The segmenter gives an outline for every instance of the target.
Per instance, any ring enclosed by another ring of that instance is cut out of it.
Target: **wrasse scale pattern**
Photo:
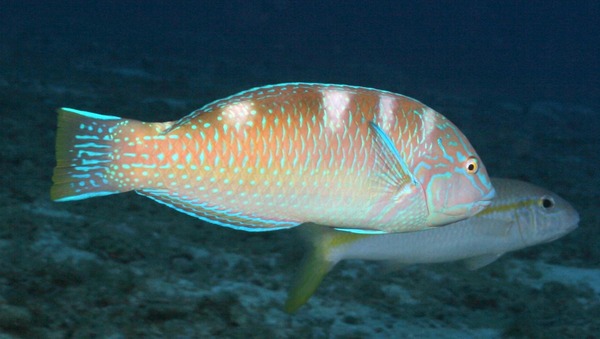
[[[211,103],[175,122],[149,123],[66,108],[60,109],[56,148],[57,164],[54,172],[51,198],[57,201],[69,201],[130,191],[134,191],[186,214],[220,225],[248,231],[264,231],[288,228],[310,222],[355,232],[382,233],[413,231],[446,224],[474,215],[488,206],[495,193],[484,166],[467,139],[457,127],[439,113],[415,100],[398,94],[368,88],[340,85],[290,83],[256,88]]]

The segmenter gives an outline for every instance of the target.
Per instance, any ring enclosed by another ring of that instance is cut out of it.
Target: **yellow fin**
[[[316,290],[325,276],[335,265],[338,261],[331,261],[329,256],[332,249],[368,236],[364,234],[359,234],[332,230],[331,228],[312,224],[308,224],[300,227],[300,231],[308,240],[312,246],[310,252],[306,255],[293,283],[284,307],[284,310],[289,313],[294,313],[303,305],[304,305]]]
[[[306,256],[288,294],[284,307],[285,312],[290,313],[296,312],[300,307],[306,303],[318,287],[325,276],[334,265],[334,263],[327,261],[320,250],[315,250],[310,255]]]

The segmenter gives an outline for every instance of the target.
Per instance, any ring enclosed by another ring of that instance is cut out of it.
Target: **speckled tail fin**
[[[112,152],[114,145],[112,133],[115,127],[126,120],[113,116],[109,116],[67,108],[60,108],[58,112],[58,126],[56,140],[56,166],[52,177],[53,183],[50,193],[52,200],[59,201],[79,200],[91,197],[120,193],[120,189],[110,184],[106,177],[112,160]]]

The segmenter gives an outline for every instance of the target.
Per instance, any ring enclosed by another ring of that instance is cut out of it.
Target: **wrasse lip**
[[[459,216],[467,214],[471,216],[476,214],[480,212],[492,204],[493,199],[488,200],[483,200],[472,203],[470,206],[465,205],[465,206],[450,208],[440,211],[440,214],[451,216]]]
[[[489,193],[482,197],[480,201],[474,202],[469,210],[471,216],[475,215],[483,211],[491,205],[496,196],[496,192],[493,188]]]
[[[468,210],[472,210],[470,209],[465,207],[460,209],[456,208],[450,209],[445,209],[439,213],[447,216],[458,216],[465,215],[465,211]]]
[[[484,210],[492,204],[492,199],[488,200],[482,200],[476,203],[474,203],[472,209],[471,207],[471,211],[472,215],[478,214],[480,212]]]

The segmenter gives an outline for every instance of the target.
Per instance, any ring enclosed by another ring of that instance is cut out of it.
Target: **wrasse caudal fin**
[[[52,200],[59,201],[77,200],[123,192],[115,185],[110,183],[107,177],[113,157],[112,152],[114,147],[113,134],[115,127],[127,120],[118,117],[102,115],[68,108],[60,108],[58,112],[58,127],[56,141],[56,159],[57,163],[52,177],[53,183],[50,194]]]

